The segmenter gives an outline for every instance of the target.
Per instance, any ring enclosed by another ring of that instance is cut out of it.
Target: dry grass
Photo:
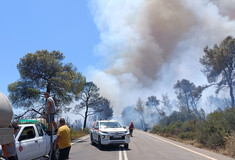
[[[89,134],[89,129],[87,128],[83,129],[81,129],[77,131],[76,131],[72,129],[71,130],[71,135],[70,133],[71,139],[72,140],[73,140],[81,137]]]
[[[214,152],[224,155],[229,156],[235,158],[235,133],[231,135],[226,141],[227,142],[225,147],[223,148],[219,148],[216,150],[212,150],[214,149],[207,148],[195,140],[183,140],[179,138],[167,135],[167,136],[162,135],[158,134],[160,136],[162,136],[169,139],[179,142],[195,146],[195,147],[200,148]]]
[[[234,133],[229,137],[228,138],[226,141],[227,142],[225,147],[223,155],[224,154],[231,156],[235,158],[235,133]]]

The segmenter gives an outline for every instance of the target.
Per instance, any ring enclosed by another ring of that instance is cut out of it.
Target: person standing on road
[[[56,150],[56,147],[58,143],[59,149],[59,160],[62,160],[69,159],[69,154],[71,147],[70,130],[68,126],[66,125],[65,120],[64,118],[61,118],[59,122],[60,122],[60,127],[59,127],[56,140],[54,144],[54,150]]]
[[[133,137],[133,133],[134,127],[133,121],[132,121],[129,126],[130,136]]]
[[[48,129],[50,133],[52,129],[52,123],[53,125],[56,133],[58,129],[57,126],[57,124],[54,119],[55,111],[55,103],[52,97],[50,97],[50,95],[47,91],[46,93],[45,91],[44,96],[46,99],[45,107],[45,111],[44,118],[45,118],[47,123],[48,123]]]
[[[7,157],[8,160],[18,160],[17,155],[16,147],[15,142],[15,136],[14,139],[12,143],[8,144],[6,144],[2,145],[3,154],[6,158]],[[14,129],[14,133],[13,137],[18,131],[19,127],[17,124],[18,123],[13,123],[10,127],[13,127]]]

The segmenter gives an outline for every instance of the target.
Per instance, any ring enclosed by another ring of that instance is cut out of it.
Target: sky
[[[52,1],[43,0],[37,1],[26,0],[20,1],[14,0],[16,1],[0,1],[0,48],[1,52],[0,65],[0,73],[1,77],[0,82],[0,91],[7,95],[9,94],[7,88],[8,84],[15,82],[19,78],[19,73],[17,69],[17,65],[20,61],[20,58],[24,57],[28,53],[34,53],[38,50],[47,49],[48,51],[57,50],[61,51],[65,57],[64,63],[72,62],[84,75],[88,66],[91,65],[97,67],[99,62],[100,57],[93,55],[93,48],[99,41],[99,33],[94,22],[86,0],[78,1],[75,0],[69,1],[56,0]]]
[[[58,50],[64,53],[65,58],[64,63],[72,62],[87,79],[89,81],[93,81],[100,89],[100,94],[110,100],[115,112],[119,114],[125,106],[135,105],[139,97],[145,101],[148,97],[153,95],[161,99],[161,95],[166,93],[173,99],[175,95],[173,86],[178,80],[187,79],[192,82],[197,86],[207,84],[206,78],[201,71],[202,67],[198,60],[204,55],[203,50],[206,46],[211,47],[215,44],[219,44],[227,35],[235,36],[235,0],[140,0],[72,0],[68,1],[56,0],[50,0],[32,1],[28,0],[18,1],[0,1],[0,19],[1,23],[0,28],[0,73],[1,77],[0,82],[0,91],[8,96],[7,85],[19,79],[19,74],[16,67],[22,57],[29,53],[33,53],[39,50],[46,49],[50,51],[54,50]],[[208,90],[205,96],[213,93]]]

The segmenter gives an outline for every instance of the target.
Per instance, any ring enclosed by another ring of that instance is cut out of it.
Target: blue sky
[[[22,57],[29,53],[33,53],[38,50],[46,49],[50,51],[54,50],[58,50],[64,53],[65,58],[64,63],[72,62],[82,74],[86,74],[86,70],[89,65],[96,66],[98,67],[99,57],[93,54],[94,46],[99,43],[99,33],[93,20],[93,17],[88,6],[88,1],[84,0],[72,0],[68,1],[58,0],[42,0],[38,1],[26,0],[20,1],[17,0],[13,1],[1,1],[0,4],[0,68],[0,91],[8,96],[7,85],[19,79],[19,73],[16,67]]]
[[[206,77],[201,71],[202,67],[199,60],[204,54],[203,50],[206,46],[213,47],[214,44],[219,44],[228,35],[235,37],[235,0],[198,0],[194,1],[190,0],[71,0],[67,1],[57,0],[24,0],[20,1],[16,0],[12,1],[8,1],[0,1],[0,76],[0,91],[8,96],[7,88],[8,84],[14,82],[20,77],[16,66],[22,57],[29,53],[33,53],[39,50],[46,49],[50,51],[54,50],[58,50],[64,53],[65,59],[65,63],[72,62],[78,69],[89,81],[93,81],[100,89],[100,94],[104,97],[110,100],[111,104],[114,108],[115,113],[120,113],[125,106],[135,105],[139,97],[145,102],[149,96],[155,96],[160,100],[162,95],[167,93],[171,100],[175,100],[176,96],[173,87],[178,80],[186,79],[198,86],[208,84]],[[207,108],[203,103],[207,101],[208,96],[214,94],[214,91],[206,91],[203,96],[202,107]],[[226,97],[228,92],[225,91],[218,96]]]

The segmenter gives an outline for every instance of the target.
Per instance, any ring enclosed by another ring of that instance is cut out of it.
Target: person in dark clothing
[[[133,121],[132,121],[129,126],[130,136],[133,137],[133,133],[134,127]]]

